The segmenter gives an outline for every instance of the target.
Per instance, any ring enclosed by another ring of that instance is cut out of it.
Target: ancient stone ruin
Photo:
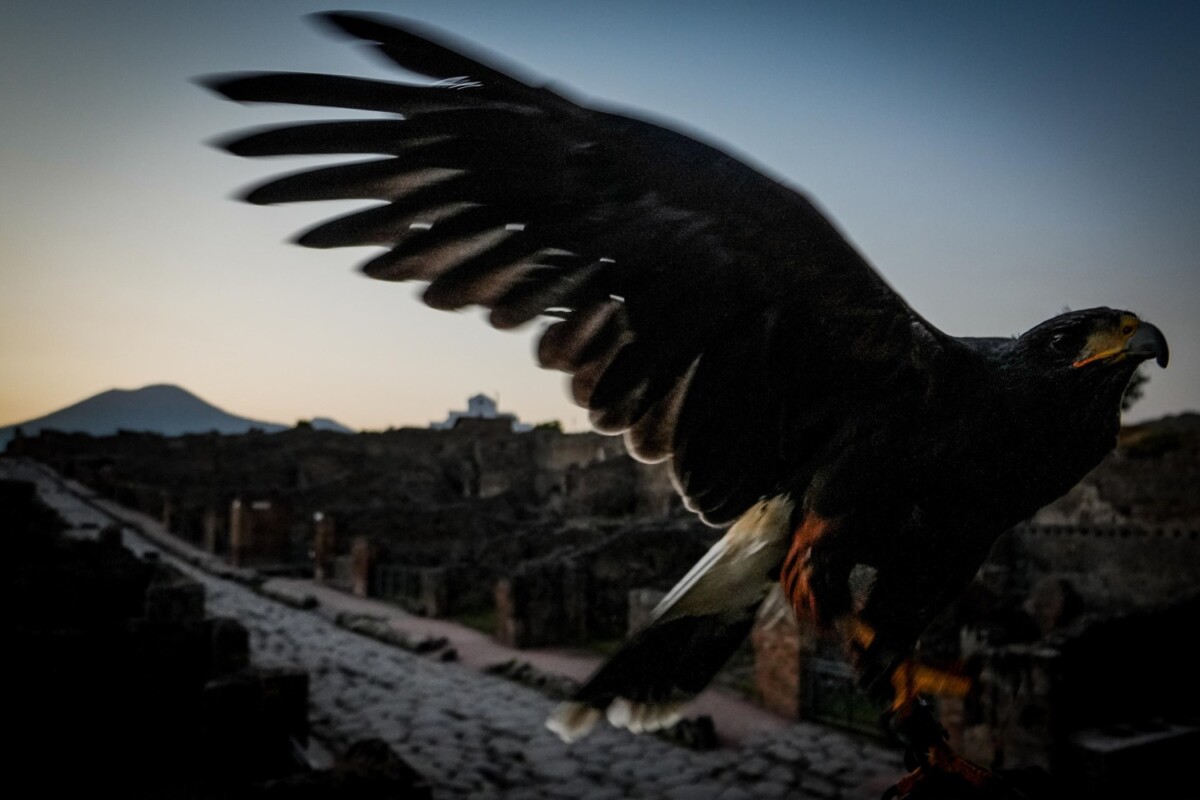
[[[204,586],[157,558],[137,557],[124,547],[119,526],[66,536],[62,519],[39,500],[33,483],[0,479],[0,507],[5,529],[3,633],[9,657],[8,758],[41,793],[80,791],[92,796],[208,798],[310,796],[321,787],[337,787],[339,797],[362,798],[380,796],[431,797],[427,783],[393,754],[365,742],[332,769],[318,770],[307,753],[309,676],[303,670],[259,667],[251,663],[247,629],[235,619],[206,616]]]
[[[351,592],[389,600],[422,615],[488,618],[492,634],[517,647],[586,643],[622,637],[718,535],[681,510],[664,468],[641,465],[623,456],[619,439],[541,429],[518,434],[504,420],[462,419],[448,431],[402,430],[345,437],[304,428],[273,435],[160,437],[133,433],[99,439],[48,432],[19,441],[24,453],[170,525],[174,533],[232,561],[271,572],[310,575]],[[1192,415],[1124,430],[1119,450],[1067,496],[1001,538],[970,590],[925,632],[919,655],[969,676],[974,688],[966,698],[938,698],[941,716],[959,749],[982,764],[1039,764],[1099,792],[1135,780],[1139,769],[1173,763],[1172,756],[1200,744],[1200,701],[1187,670],[1185,631],[1200,623],[1197,580],[1200,570],[1200,419]],[[837,642],[783,614],[767,612],[752,635],[753,659],[744,690],[778,713],[879,736],[878,711],[859,695]]]

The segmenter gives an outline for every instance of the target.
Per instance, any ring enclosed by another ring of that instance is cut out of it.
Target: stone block
[[[303,743],[307,743],[308,731],[308,705],[309,677],[305,670],[292,668],[258,669],[258,676],[265,727],[270,731],[294,738]]]
[[[145,616],[148,621],[155,623],[191,623],[203,621],[204,615],[205,594],[203,584],[182,577],[163,580],[155,580],[147,589],[145,597]]]
[[[253,759],[257,742],[262,738],[261,691],[257,681],[250,674],[240,673],[208,682],[204,687],[201,702],[201,724],[205,751],[214,762],[224,764],[233,772],[242,772],[247,761]]]
[[[102,545],[118,548],[123,546],[123,530],[121,526],[117,524],[110,524],[103,527],[98,534],[98,540]]]
[[[210,645],[207,626],[202,622],[181,624],[135,620],[130,625],[129,629],[133,637],[138,666],[145,689],[160,698],[174,698],[194,696],[206,680]]]
[[[210,634],[209,676],[214,677],[225,676],[242,670],[248,667],[250,662],[249,632],[241,622],[231,618],[214,618],[207,621]]]

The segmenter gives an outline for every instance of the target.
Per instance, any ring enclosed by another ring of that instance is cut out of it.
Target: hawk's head
[[[1153,358],[1162,368],[1168,364],[1169,350],[1165,337],[1157,327],[1140,319],[1131,312],[1101,307],[1065,313],[1040,324],[1022,335],[1017,344],[1023,355],[1043,368],[1057,372],[1075,372],[1082,376],[1098,377],[1102,370],[1106,376],[1115,373],[1129,375],[1143,361]]]

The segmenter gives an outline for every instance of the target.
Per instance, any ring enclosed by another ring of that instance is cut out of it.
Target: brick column
[[[371,582],[371,573],[377,557],[377,549],[371,541],[364,537],[356,537],[353,541],[351,547],[352,581],[352,594],[363,597],[370,596]]]
[[[802,659],[804,649],[800,627],[791,611],[779,614],[766,613],[756,624],[751,635],[755,656],[756,686],[762,706],[784,716],[794,719],[800,718],[802,691]]]
[[[235,566],[240,566],[244,558],[247,544],[248,531],[247,506],[239,499],[233,499],[230,509],[229,534],[229,562]]]
[[[314,577],[318,580],[326,580],[332,577],[333,571],[332,561],[336,552],[336,532],[333,518],[319,511],[314,513],[313,518],[314,535],[313,558]]]

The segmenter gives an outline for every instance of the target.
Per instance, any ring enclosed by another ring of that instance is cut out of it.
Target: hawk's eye
[[[1056,333],[1051,337],[1048,348],[1055,358],[1072,358],[1079,348],[1073,346],[1073,338],[1064,333]]]
[[[1127,336],[1133,333],[1134,327],[1130,324],[1126,324],[1121,331],[1122,334]]]

